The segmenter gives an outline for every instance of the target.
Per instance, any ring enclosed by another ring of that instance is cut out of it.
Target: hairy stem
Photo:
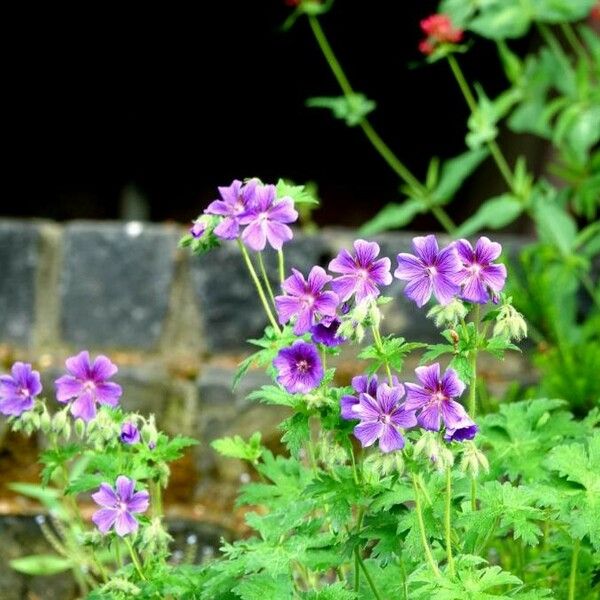
[[[374,340],[375,345],[379,352],[383,355],[383,351],[384,352],[382,339],[378,327],[372,326],[372,329]],[[390,366],[386,357],[384,360],[384,364],[388,380],[390,386],[393,386],[393,378]]]
[[[441,578],[441,574],[431,551],[426,534],[426,530],[423,518],[422,508],[418,484],[416,476],[412,473],[412,479],[415,498],[415,507],[419,528],[421,541],[427,560],[432,571],[437,578]]]
[[[280,283],[282,285],[285,279],[285,258],[284,254],[283,249],[279,249],[277,252],[278,260],[278,267]]]
[[[452,540],[451,542],[452,535],[451,518],[452,496],[452,476],[451,469],[449,466],[446,470],[446,487],[445,510],[445,536],[447,561],[450,574],[452,578],[455,576],[455,567],[452,549]]]
[[[363,132],[372,145],[392,170],[408,185],[427,199],[427,190],[381,138],[367,119],[363,117],[359,123]],[[347,98],[354,95],[354,91],[333,51],[321,26],[316,16],[309,15],[308,19],[312,32],[328,64],[342,91]],[[429,206],[431,212],[448,233],[452,233],[457,228],[442,206]]]
[[[383,600],[383,598],[378,591],[372,578],[364,563],[364,562],[358,551],[357,552],[358,548],[355,548],[355,555],[359,565],[362,570],[364,574],[368,584],[374,596],[378,600]]]
[[[160,483],[157,481],[151,481],[150,485],[151,489],[152,515],[155,517],[161,518],[163,513],[162,504],[162,492]]]
[[[256,289],[266,314],[273,328],[278,335],[281,335],[281,330],[274,317],[262,286],[253,265],[248,252],[242,242],[238,239],[238,244],[244,260]]]
[[[273,291],[266,270],[262,255],[262,252],[258,252],[258,261],[261,274],[270,299],[274,308],[275,306],[275,301]]]
[[[478,106],[469,86],[456,58],[451,54],[446,57],[450,67],[465,99],[470,111],[475,115],[478,111]],[[496,142],[493,140],[486,143],[488,148],[502,175],[510,189],[514,191],[514,184],[512,172],[501,150]]]
[[[575,600],[576,596],[577,571],[578,569],[578,560],[581,543],[580,540],[576,539],[573,546],[573,551],[571,561],[571,566],[569,578],[568,591],[568,600]]]
[[[136,552],[128,538],[124,537],[124,541],[127,547],[132,560],[138,574],[142,580],[146,581],[147,579],[144,574],[138,557]]]
[[[477,360],[479,339],[478,338],[474,349],[470,351],[470,357],[471,378],[469,390],[469,410],[470,416],[474,421],[477,411]],[[475,475],[471,475],[471,507],[472,511],[477,511],[477,481]],[[475,308],[474,319],[476,336],[479,338],[480,305],[476,303]]]

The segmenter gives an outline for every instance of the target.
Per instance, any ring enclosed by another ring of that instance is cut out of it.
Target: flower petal
[[[279,250],[282,248],[283,244],[293,238],[293,233],[290,227],[281,223],[274,221],[267,221],[266,226],[266,236],[272,248]]]
[[[395,277],[402,280],[410,280],[422,278],[426,274],[425,266],[421,260],[412,254],[404,253],[397,254],[397,260],[398,266],[394,272]]]
[[[83,382],[71,375],[64,375],[55,381],[56,395],[58,401],[64,403],[71,399],[79,396],[83,391]]]
[[[354,412],[354,408],[359,405],[359,400],[356,396],[346,395],[340,399],[340,409],[341,417],[347,420],[359,420],[359,416]]]
[[[116,406],[119,404],[119,400],[122,395],[122,390],[121,386],[113,382],[106,382],[95,385],[95,396],[97,401],[101,404],[112,406]]]
[[[353,408],[354,414],[362,421],[376,421],[381,416],[382,412],[381,408],[377,400],[369,395],[362,392],[359,396],[359,404]]]
[[[68,371],[75,377],[82,380],[90,379],[91,371],[91,367],[89,353],[88,351],[83,351],[75,356],[67,358],[65,362]]]
[[[294,223],[298,218],[298,213],[295,209],[292,199],[282,199],[273,205],[273,206],[269,211],[269,219],[281,223]]]
[[[423,262],[427,266],[433,265],[435,263],[438,253],[438,243],[436,237],[432,234],[427,236],[418,236],[413,238],[412,242],[415,253]]]
[[[115,530],[117,534],[122,537],[129,534],[133,533],[137,530],[139,525],[137,521],[129,512],[125,511],[119,512],[115,522]]]
[[[405,295],[416,303],[418,307],[421,307],[428,302],[431,296],[433,289],[431,278],[427,276],[423,276],[420,278],[411,280],[406,286],[404,291]]]
[[[99,505],[105,508],[114,508],[119,502],[119,498],[113,489],[109,484],[105,483],[101,483],[99,490],[91,495],[92,499]]]
[[[431,399],[431,392],[416,384],[410,383],[405,383],[406,393],[406,398],[404,405],[405,410],[416,410],[426,405]]]
[[[476,243],[474,254],[476,262],[481,265],[486,265],[491,263],[499,257],[502,251],[502,245],[496,242],[493,242],[485,236],[481,236]]]
[[[85,391],[71,404],[71,413],[74,417],[82,419],[87,422],[92,420],[96,415],[96,404],[93,396],[89,391]]]
[[[363,268],[368,268],[380,253],[380,246],[375,242],[371,242],[361,239],[356,239],[353,244],[356,255],[356,263]]]
[[[466,388],[465,383],[459,379],[457,372],[453,368],[448,368],[443,375],[441,382],[441,388],[443,393],[446,397],[453,398],[460,397]]]
[[[328,270],[335,273],[345,274],[354,273],[356,269],[356,263],[354,259],[345,248],[338,253],[337,257],[331,260],[328,266]]]
[[[416,376],[426,389],[430,391],[435,391],[440,383],[440,367],[439,363],[434,363],[430,365],[417,367],[415,371]]]
[[[230,217],[226,217],[215,227],[213,231],[216,236],[222,239],[229,240],[236,239],[239,235],[239,231],[240,227],[239,222],[237,219]]]
[[[383,453],[387,453],[393,451],[402,449],[405,445],[405,441],[403,437],[393,425],[383,426],[383,431],[379,439],[379,447]]]
[[[92,521],[94,522],[98,529],[102,534],[106,534],[114,524],[119,514],[119,513],[116,509],[104,508],[95,512],[92,517]]]
[[[328,275],[322,267],[318,266],[313,266],[308,276],[307,280],[308,286],[311,292],[315,295],[320,292],[325,285],[332,280],[332,276]]]
[[[122,475],[117,478],[116,483],[116,492],[122,502],[128,503],[132,496],[136,482]]]
[[[261,251],[265,248],[267,236],[266,235],[266,229],[259,221],[255,220],[250,223],[244,230],[242,234],[242,241],[250,248],[255,251]]]
[[[420,413],[417,420],[418,424],[425,429],[436,431],[440,430],[440,412],[439,407],[437,403],[432,403],[423,409]]]
[[[128,510],[133,513],[140,513],[144,512],[148,509],[149,505],[149,493],[143,489],[142,491],[136,492],[127,503]]]
[[[364,448],[370,446],[381,436],[384,427],[382,423],[376,422],[366,422],[358,424],[354,429],[354,434]]]

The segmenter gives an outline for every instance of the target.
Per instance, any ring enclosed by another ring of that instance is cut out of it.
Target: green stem
[[[427,538],[425,526],[423,518],[421,502],[418,483],[415,475],[412,473],[412,479],[415,498],[415,507],[420,534],[421,541],[427,560],[432,571],[437,578],[441,578],[441,574],[431,551]]]
[[[282,249],[277,250],[278,262],[278,266],[280,283],[283,284],[283,283],[285,279],[285,259],[284,254]]]
[[[564,22],[559,24],[565,37],[579,58],[585,62],[587,62],[590,60],[585,48],[575,33],[570,23]]]
[[[477,102],[471,91],[470,87],[467,82],[456,58],[451,54],[447,56],[447,60],[469,108],[472,114],[477,114],[478,110]],[[512,172],[501,150],[495,141],[493,140],[487,143],[488,148],[508,186],[514,191],[514,185]]]
[[[363,572],[371,590],[373,594],[377,600],[382,600],[382,597],[378,591],[370,574],[365,565],[363,560],[358,551],[357,553],[358,548],[355,548],[355,555],[359,565]]]
[[[568,58],[558,40],[552,31],[550,27],[543,23],[537,22],[536,24],[539,31],[546,44],[550,47],[555,56],[565,70],[565,74],[571,71],[571,64]]]
[[[115,558],[117,566],[119,570],[122,569],[123,565],[120,549],[120,545],[119,540],[115,539],[113,543],[114,543],[115,553]]]
[[[374,340],[375,345],[381,355],[383,355],[384,352],[382,340],[379,330],[379,328],[373,325],[372,329]],[[384,358],[384,364],[390,386],[393,386],[393,378],[392,374],[387,358]]]
[[[271,301],[274,308],[275,306],[275,301],[273,292],[266,270],[262,255],[262,252],[257,252],[259,266],[263,280]]]
[[[159,482],[152,481],[151,484],[152,513],[154,517],[161,518],[163,513],[162,502],[162,493],[161,486]]]
[[[364,134],[391,169],[409,186],[426,198],[428,190],[412,173],[402,162],[383,140],[375,130],[367,119],[363,118],[359,123]],[[309,15],[308,18],[311,29],[318,44],[326,60],[344,95],[348,98],[354,96],[354,91],[351,85],[334,53],[316,16]],[[432,213],[448,233],[452,233],[457,228],[442,206],[429,206]]]
[[[124,537],[124,541],[128,549],[134,565],[139,575],[142,580],[146,581],[147,579],[144,574],[138,557],[136,552],[128,538]]]
[[[445,525],[446,551],[448,567],[450,572],[450,577],[455,578],[455,569],[454,560],[452,552],[452,544],[451,537],[452,539],[451,517],[452,495],[452,476],[451,469],[449,466],[446,470],[446,480]]]
[[[470,351],[470,356],[471,380],[469,390],[469,412],[471,419],[475,419],[477,411],[477,360],[479,340],[480,305],[476,304],[475,308],[474,319],[475,326],[476,344],[474,349]],[[476,477],[472,474],[471,481],[471,507],[472,511],[477,511],[477,482]]]
[[[359,554],[358,547],[355,547],[354,552],[354,591],[358,593],[360,581],[360,575]]]
[[[244,260],[259,296],[266,314],[273,328],[278,335],[281,335],[281,330],[274,317],[257,274],[255,270],[247,250],[241,241],[238,238],[238,244]]]
[[[571,566],[569,579],[568,590],[568,600],[575,600],[576,596],[577,568],[578,570],[578,560],[581,542],[577,538],[574,542],[571,562]]]
[[[587,291],[595,305],[600,311],[600,300],[594,289],[594,286],[592,281],[587,274],[584,273],[579,276],[580,281],[586,291]]]

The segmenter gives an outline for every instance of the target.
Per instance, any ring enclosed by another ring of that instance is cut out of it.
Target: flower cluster
[[[406,295],[420,307],[427,303],[433,294],[440,304],[445,305],[458,297],[473,303],[485,304],[491,299],[495,301],[499,292],[503,289],[506,278],[506,269],[504,265],[494,263],[501,253],[501,245],[491,241],[485,236],[480,237],[474,249],[468,240],[462,239],[452,243],[440,251],[434,234],[422,237],[415,237],[412,242],[415,254],[401,253],[397,256],[398,266],[394,274],[397,278],[408,282],[405,289]]]
[[[230,240],[241,239],[246,246],[255,251],[263,251],[267,244],[279,251],[285,243],[292,239],[293,234],[289,224],[297,221],[298,213],[295,209],[293,200],[288,197],[277,198],[276,186],[263,184],[257,179],[252,179],[245,183],[236,179],[228,186],[218,187],[220,198],[211,202],[204,212],[207,217],[201,217],[195,221],[190,229],[190,235],[195,239],[199,239],[211,232],[220,240]],[[216,216],[216,224],[210,225],[209,216]]]
[[[432,54],[440,44],[449,43],[457,43],[462,41],[464,31],[454,26],[449,16],[444,14],[434,14],[420,21],[420,26],[426,38],[419,43],[419,49],[423,54],[428,55]]]

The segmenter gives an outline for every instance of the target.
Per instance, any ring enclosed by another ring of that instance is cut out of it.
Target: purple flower
[[[234,239],[238,237],[240,224],[239,218],[246,210],[248,204],[248,200],[251,196],[257,184],[257,180],[252,180],[243,186],[241,181],[235,179],[229,187],[219,187],[218,189],[222,199],[211,202],[204,212],[208,214],[216,215],[224,217],[214,230],[214,234],[218,237],[224,239]]]
[[[364,448],[370,446],[379,439],[379,449],[385,453],[404,448],[405,441],[398,429],[412,427],[418,423],[413,410],[406,410],[406,405],[399,404],[404,394],[404,387],[400,384],[391,387],[383,383],[377,387],[376,398],[367,393],[360,393],[358,406],[353,408],[353,414],[361,421],[354,429],[354,434],[359,440]]]
[[[196,220],[193,224],[189,231],[189,232],[196,240],[202,237],[206,231],[207,227],[206,222],[200,220]]]
[[[354,242],[355,256],[351,255],[346,249],[342,250],[329,264],[329,270],[335,273],[339,273],[342,275],[334,279],[331,285],[334,290],[340,297],[340,301],[345,302],[355,293],[356,303],[368,298],[376,298],[380,293],[378,285],[388,285],[393,281],[390,272],[391,264],[389,258],[376,259],[380,252],[380,246],[375,242],[369,242],[359,239]]]
[[[298,214],[293,205],[293,200],[289,198],[276,199],[276,189],[274,185],[263,185],[257,184],[254,188],[252,198],[248,200],[247,209],[239,218],[239,223],[247,226],[242,234],[242,239],[247,246],[255,251],[262,251],[265,247],[267,242],[275,249],[280,250],[284,243],[292,239],[293,235],[292,230],[285,224],[297,221]]]
[[[443,439],[448,442],[453,441],[461,442],[474,439],[475,436],[479,430],[478,426],[468,417],[461,426],[453,429],[446,428],[446,431]]]
[[[6,375],[0,376],[0,413],[9,416],[18,416],[27,411],[33,408],[35,397],[41,393],[42,389],[39,372],[33,370],[30,364],[21,362],[17,362],[12,365],[11,371],[12,375]]]
[[[133,422],[125,422],[122,426],[120,437],[121,441],[126,444],[131,445],[138,443],[140,440],[140,434],[138,429]]]
[[[329,347],[334,347],[343,344],[347,339],[336,334],[342,322],[336,317],[326,317],[321,320],[321,322],[311,327],[310,331],[313,343],[319,343]]]
[[[458,240],[455,245],[459,258],[463,266],[461,283],[463,287],[461,296],[466,300],[476,303],[484,304],[488,302],[490,289],[494,292],[499,292],[504,288],[506,277],[506,267],[501,264],[493,264],[494,260],[498,258],[502,250],[501,244],[490,241],[488,237],[483,236],[478,239],[474,250],[468,240],[464,239]],[[497,298],[496,294],[492,294],[493,298]]]
[[[276,296],[275,301],[280,324],[285,324],[295,317],[294,334],[301,335],[309,331],[317,314],[330,317],[335,316],[339,300],[336,293],[329,291],[323,291],[324,286],[332,279],[321,267],[315,266],[311,269],[307,281],[297,269],[292,269],[293,274],[282,283],[282,288],[287,295]]]
[[[314,345],[298,340],[292,346],[280,350],[273,363],[278,372],[277,381],[290,393],[308,393],[319,385],[324,375],[323,367],[317,350]]]
[[[418,417],[418,422],[420,426],[428,430],[439,431],[442,420],[450,437],[456,436],[455,440],[463,434],[456,432],[474,425],[462,405],[452,399],[461,396],[466,386],[458,377],[455,371],[449,367],[441,378],[439,362],[428,366],[418,367],[415,372],[422,385],[410,383],[405,383],[407,390],[407,399],[405,404],[407,410],[420,410]]]
[[[416,256],[408,253],[401,253],[397,255],[398,266],[394,273],[395,277],[408,282],[404,293],[420,307],[428,301],[433,293],[439,302],[444,305],[450,302],[458,292],[463,268],[453,244],[440,251],[434,234],[422,237],[415,237],[412,241]]]
[[[341,413],[342,418],[349,420],[355,419],[359,419],[353,409],[359,405],[359,397],[361,393],[369,394],[372,398],[376,397],[378,386],[378,376],[375,374],[370,377],[363,375],[353,377],[351,384],[357,395],[345,395],[340,399]],[[394,386],[399,386],[398,378],[394,376],[393,381]]]
[[[132,513],[144,513],[149,507],[149,495],[147,491],[134,492],[135,482],[122,475],[116,479],[116,490],[106,483],[101,484],[99,490],[92,495],[93,500],[103,508],[94,513],[92,519],[102,534],[106,534],[113,526],[117,534],[122,537],[128,534],[133,533],[138,530],[138,522]]]
[[[100,355],[91,363],[88,351],[82,351],[76,356],[66,359],[66,366],[69,374],[63,376],[55,381],[58,402],[64,403],[75,398],[71,406],[71,412],[74,417],[89,421],[96,416],[96,403],[112,406],[118,405],[122,390],[118,384],[107,380],[119,370],[106,356]]]

